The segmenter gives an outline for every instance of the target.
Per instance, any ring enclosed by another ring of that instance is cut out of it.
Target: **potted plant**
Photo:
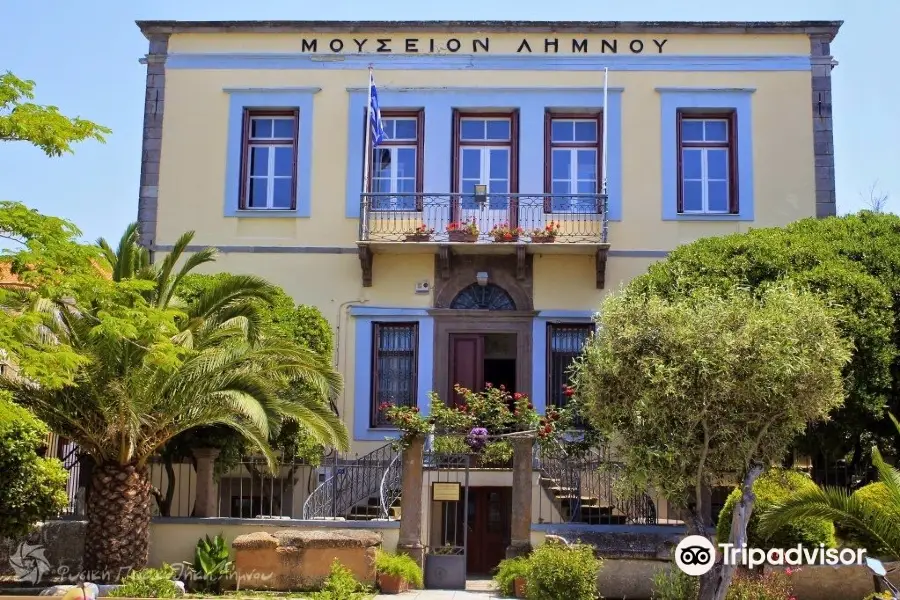
[[[525,585],[530,563],[528,557],[514,557],[516,558],[505,559],[500,562],[496,569],[494,580],[497,584],[500,594],[507,597],[514,596],[517,598],[525,598]]]
[[[426,224],[421,224],[410,231],[406,232],[404,240],[406,242],[425,242],[430,241],[431,237],[434,233],[434,228],[428,228]]]
[[[556,238],[560,233],[560,229],[559,224],[554,221],[550,221],[543,229],[533,229],[530,235],[532,243],[554,243]]]
[[[524,232],[521,227],[512,227],[507,223],[503,223],[494,226],[489,233],[494,242],[498,242],[502,243],[507,242],[516,242]]]
[[[422,570],[416,562],[408,555],[392,554],[379,550],[376,554],[376,566],[378,585],[381,591],[386,594],[396,594],[408,591],[410,585],[415,588],[421,588],[423,583],[423,575]]]
[[[449,237],[449,241],[454,242],[476,242],[480,233],[474,218],[464,221],[452,222],[448,225],[446,230]]]

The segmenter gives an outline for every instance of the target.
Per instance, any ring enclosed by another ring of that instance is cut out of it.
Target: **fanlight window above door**
[[[481,285],[475,283],[462,290],[450,303],[450,309],[504,310],[516,310],[515,303],[508,293],[502,288],[493,284]]]

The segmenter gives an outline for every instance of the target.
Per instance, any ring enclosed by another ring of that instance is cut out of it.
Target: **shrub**
[[[421,567],[408,555],[400,554],[392,554],[380,551],[376,555],[376,571],[392,577],[398,577],[407,581],[412,587],[421,588],[423,584],[423,575]]]
[[[517,578],[527,578],[530,565],[530,561],[526,556],[502,560],[497,567],[494,579],[502,596],[512,596],[515,594],[514,583]]]
[[[739,571],[736,572],[726,595],[726,600],[785,600],[793,597],[792,590],[788,577],[785,573],[777,572],[772,572],[761,575]]]
[[[670,569],[661,569],[655,575],[653,579],[653,600],[697,600],[699,593],[700,578],[687,575],[673,564]]]
[[[464,437],[457,435],[435,435],[433,443],[433,452],[436,454],[469,454],[471,451]]]
[[[219,594],[222,590],[223,580],[231,576],[233,564],[230,558],[229,548],[221,534],[211,539],[208,535],[198,541],[195,551],[194,562],[185,564],[190,568],[190,581],[193,588],[199,591],[205,591]]]
[[[363,587],[355,578],[350,570],[335,559],[332,564],[329,575],[325,580],[320,591],[314,593],[312,596],[315,600],[352,600],[360,595],[364,592]]]
[[[157,569],[151,568],[130,571],[122,581],[121,585],[114,588],[107,594],[111,597],[136,598],[173,598],[179,595],[179,591],[173,579],[175,575],[175,569],[165,563],[162,568]]]
[[[835,546],[835,531],[833,523],[825,519],[812,517],[799,519],[784,527],[770,537],[764,537],[759,531],[760,515],[772,506],[787,500],[799,491],[816,487],[811,479],[800,472],[782,469],[770,469],[759,478],[752,489],[756,496],[756,502],[748,524],[748,546],[766,549],[791,547],[801,544],[808,546],[818,546],[822,544],[829,548]],[[725,542],[729,539],[734,507],[740,499],[741,493],[740,489],[735,489],[728,497],[718,519],[717,537],[720,542]]]
[[[888,492],[883,482],[874,482],[855,491],[851,496],[868,506],[877,506],[891,516],[893,521],[900,522],[900,511],[891,509],[897,505],[890,500]],[[890,551],[883,547],[878,541],[873,539],[867,534],[854,527],[845,525],[841,523],[835,523],[841,539],[849,545],[867,549],[872,555],[891,555]]]
[[[481,464],[485,466],[493,466],[502,467],[508,465],[513,459],[514,450],[511,443],[505,440],[488,443],[481,452]]]
[[[26,535],[36,522],[53,517],[66,507],[68,500],[65,490],[67,474],[59,460],[43,458],[37,453],[45,443],[49,432],[48,428],[29,411],[11,402],[8,395],[0,393],[0,537],[16,538]]]
[[[527,596],[529,600],[594,600],[597,596],[597,576],[603,562],[595,556],[593,547],[588,545],[578,545],[566,546],[554,543],[546,543],[534,550],[529,560],[530,566],[526,580]]]

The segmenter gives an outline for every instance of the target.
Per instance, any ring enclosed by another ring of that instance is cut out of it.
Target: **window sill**
[[[678,213],[674,215],[664,215],[662,220],[671,221],[753,221],[753,218],[740,214],[728,214]]]
[[[299,214],[298,210],[294,209],[237,209],[226,214],[225,217],[248,218],[306,218]]]

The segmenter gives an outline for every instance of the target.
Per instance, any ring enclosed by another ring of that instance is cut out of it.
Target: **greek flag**
[[[385,132],[378,100],[373,71],[370,68],[369,75],[369,122],[371,133],[371,143],[373,148],[378,146],[384,140]]]

